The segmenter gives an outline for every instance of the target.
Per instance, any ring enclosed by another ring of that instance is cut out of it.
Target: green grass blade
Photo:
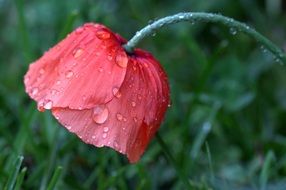
[[[270,150],[271,151],[268,151],[264,162],[262,168],[262,170],[260,174],[260,189],[262,190],[266,190],[267,183],[269,176],[270,168],[272,161],[275,161],[275,157],[274,153]]]
[[[24,158],[23,156],[18,156],[18,157],[15,163],[14,168],[11,172],[8,179],[7,183],[4,189],[5,190],[13,190],[14,188],[15,183],[20,169],[22,162]]]
[[[25,166],[21,171],[17,178],[17,180],[16,185],[14,190],[20,190],[24,179],[25,175],[27,171],[27,169]]]
[[[47,190],[54,190],[60,178],[62,171],[62,167],[60,166],[58,166],[57,169],[56,169],[54,174],[47,188]]]

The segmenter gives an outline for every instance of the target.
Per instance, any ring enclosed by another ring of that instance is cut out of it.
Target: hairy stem
[[[234,20],[234,19],[217,14],[198,12],[188,12],[184,13],[180,13],[162,18],[148,25],[136,33],[124,46],[125,50],[129,53],[132,53],[136,45],[145,37],[150,35],[154,33],[159,29],[165,26],[176,23],[185,21],[190,22],[208,22],[221,23],[229,27],[233,30],[238,32],[242,32],[248,35],[253,38],[260,43],[274,55],[278,59],[282,62],[286,64],[286,57],[284,51],[273,43],[268,39],[254,29],[247,25],[241,22]]]

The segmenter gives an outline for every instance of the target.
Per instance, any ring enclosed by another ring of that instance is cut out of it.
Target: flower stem
[[[191,185],[187,177],[180,167],[178,165],[174,157],[173,157],[166,144],[161,137],[158,132],[157,132],[155,137],[165,154],[167,159],[170,161],[175,168],[176,171],[179,177],[182,181],[186,187],[187,189],[191,189]]]
[[[148,25],[136,33],[124,46],[125,50],[129,53],[132,53],[136,45],[145,37],[155,33],[159,29],[165,26],[176,23],[185,21],[192,22],[206,22],[221,23],[231,28],[231,30],[243,32],[253,38],[260,43],[274,55],[278,59],[282,62],[286,64],[286,56],[283,50],[277,46],[268,39],[254,29],[244,23],[240,22],[228,17],[223,16],[219,14],[208,13],[200,12],[188,12],[184,13],[180,13],[162,18]]]

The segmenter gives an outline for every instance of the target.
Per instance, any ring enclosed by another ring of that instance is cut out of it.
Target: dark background
[[[104,0],[65,0],[0,0],[0,189],[5,186],[15,170],[15,160],[19,154],[25,156],[16,183],[24,189],[45,189],[51,182],[52,176],[58,166],[63,166],[62,174],[57,178],[57,189],[185,189],[172,164],[166,158],[156,139],[152,141],[141,160],[136,164],[130,165],[124,156],[108,148],[96,148],[85,144],[58,124],[49,112],[39,113],[34,102],[24,93],[23,77],[30,63],[35,60],[72,30],[86,22],[96,22],[104,24],[127,39],[131,38],[136,31],[158,18],[184,11],[199,11],[219,13],[249,24],[282,48],[286,46],[286,4],[281,0],[207,0],[203,1],[191,0],[146,0],[142,1]],[[286,68],[261,45],[243,33],[233,31],[225,26],[218,24],[196,22],[194,23],[181,23],[162,29],[153,36],[145,39],[138,46],[151,52],[161,63],[167,72],[171,88],[172,104],[159,131],[182,171],[188,176],[193,189],[274,189],[286,189]],[[21,173],[24,178],[21,184]]]

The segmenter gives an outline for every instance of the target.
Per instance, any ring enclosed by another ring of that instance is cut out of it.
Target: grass
[[[86,22],[101,22],[128,39],[151,20],[183,11],[203,11],[220,13],[251,25],[279,46],[285,48],[286,30],[285,2],[272,0],[236,1],[221,0],[215,1],[168,1],[156,0],[136,1],[110,0],[88,1],[46,1],[1,0],[0,5],[0,53],[0,189],[77,189],[81,190],[92,189],[187,189],[179,175],[185,174],[192,189],[252,190],[282,190],[286,188],[286,132],[285,128],[286,100],[286,68],[274,59],[272,55],[252,39],[241,33],[234,33],[224,26],[207,23],[179,24],[163,29],[154,36],[145,39],[139,46],[151,52],[162,64],[168,74],[171,87],[172,104],[160,129],[160,135],[172,156],[176,165],[172,164],[166,156],[158,141],[153,140],[138,164],[129,164],[125,157],[108,148],[96,148],[85,144],[58,124],[49,112],[39,113],[34,102],[24,93],[23,76],[31,62],[41,56],[44,52],[76,27]]]

